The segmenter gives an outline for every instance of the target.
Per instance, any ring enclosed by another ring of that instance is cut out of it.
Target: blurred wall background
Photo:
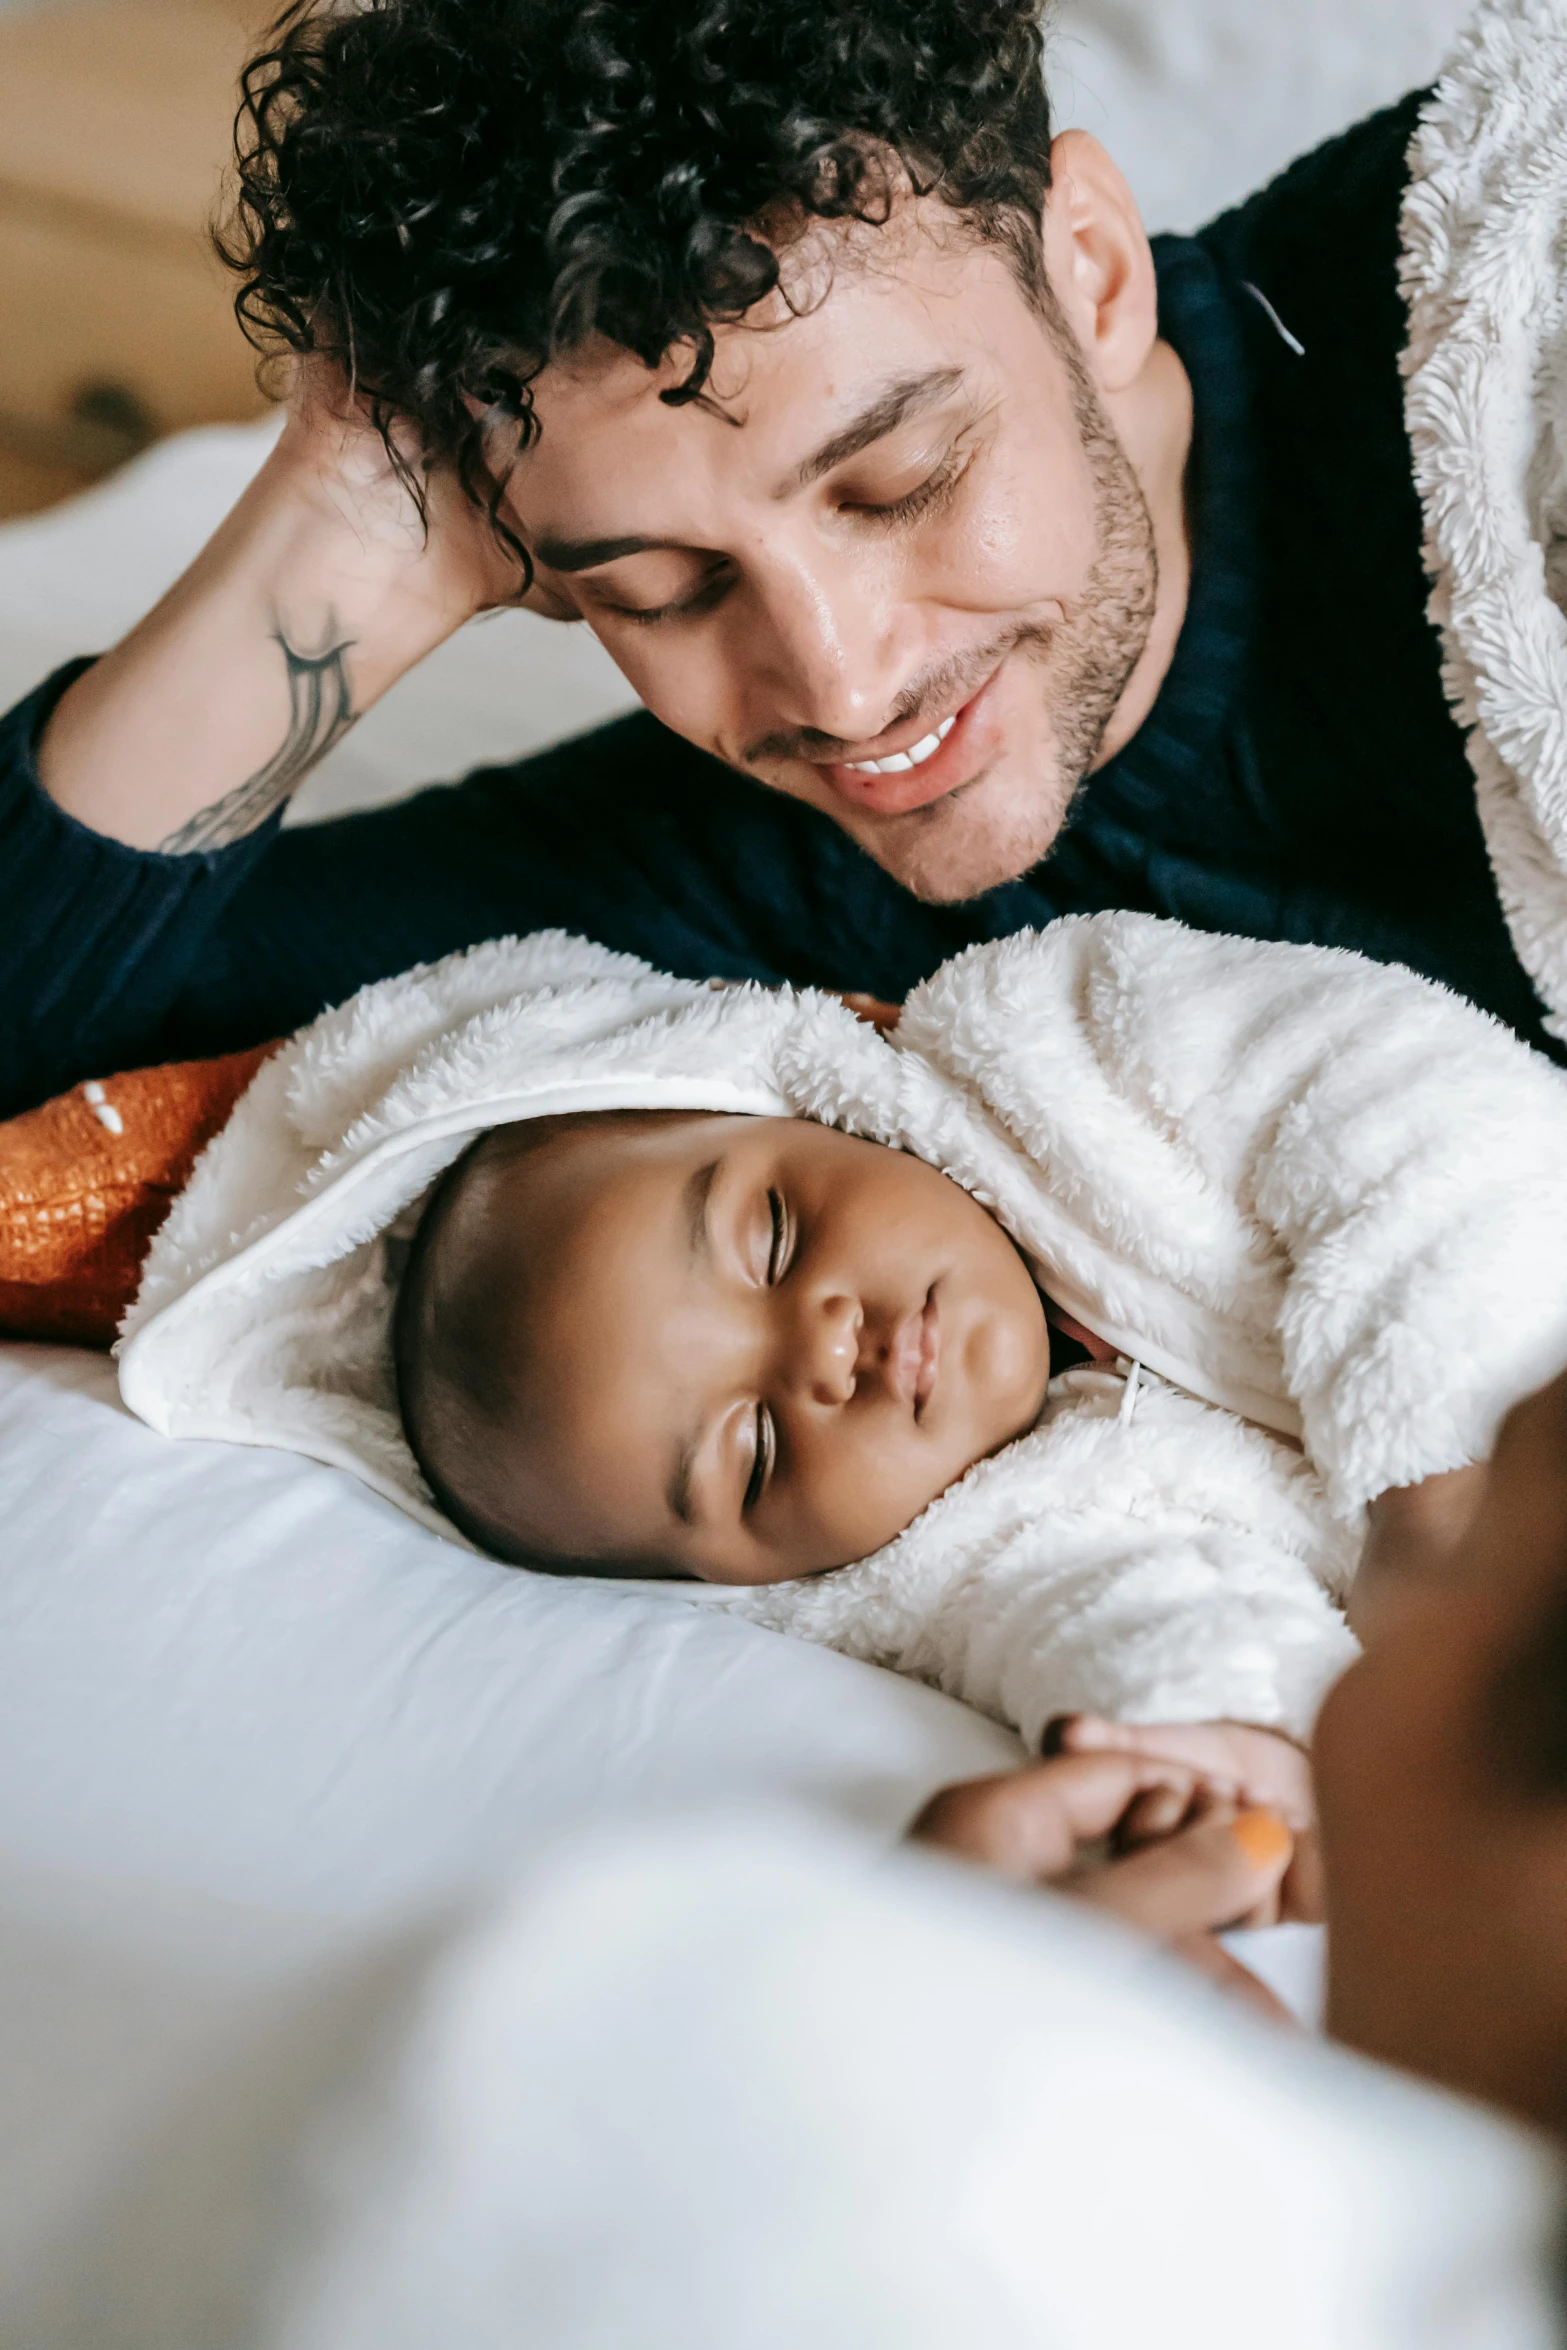
[[[1433,78],[1454,35],[1471,11],[1472,0],[1053,0],[1049,75],[1060,121],[1089,129],[1105,141],[1126,171],[1151,228],[1191,229],[1264,182],[1281,165],[1371,111]]]
[[[205,242],[229,141],[235,73],[277,3],[269,0],[0,0],[0,515],[32,511],[101,476],[151,440],[190,424],[242,420],[262,412],[250,353],[229,315],[230,287]],[[1059,120],[1092,129],[1118,156],[1152,227],[1193,227],[1314,143],[1433,74],[1469,0],[1053,0],[1049,67]]]
[[[252,0],[0,0],[0,511],[26,512],[98,477],[151,440],[186,425],[250,417],[261,410],[250,353],[231,316],[229,289],[206,236],[229,143],[236,74],[267,13]]]

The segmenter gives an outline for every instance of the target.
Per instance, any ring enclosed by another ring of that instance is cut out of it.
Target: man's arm
[[[405,672],[480,609],[513,597],[520,584],[517,567],[454,480],[428,476],[425,519],[369,424],[316,387],[305,386],[267,463],[194,564],[130,635],[68,689],[48,723],[37,752],[40,781],[59,807],[86,827],[131,846],[175,855],[226,848],[274,814],[341,734]]]
[[[90,1075],[236,1050],[284,1034],[366,983],[494,936],[560,927],[594,937],[684,975],[872,984],[893,998],[945,950],[938,926],[927,937],[924,909],[883,908],[896,889],[823,816],[722,769],[640,711],[524,760],[380,808],[278,832],[276,814],[230,845],[166,855],[134,848],[75,822],[39,785],[31,748],[69,671],[0,720],[0,1117],[35,1105]]]
[[[635,805],[648,761],[640,745],[611,731],[572,763],[572,784],[592,778],[597,824],[572,823],[583,800],[549,769],[530,791],[526,765],[373,817],[276,836],[286,799],[325,752],[392,682],[479,608],[511,600],[520,581],[512,559],[451,479],[427,480],[428,530],[373,430],[327,403],[299,400],[272,457],[189,571],[124,642],[95,664],[72,664],[0,721],[0,1117],[37,1104],[88,1075],[242,1047],[284,1032],[367,981],[499,932],[558,924],[615,933],[614,913],[626,901],[651,942],[684,945],[687,961],[732,971],[721,939],[708,940],[711,892],[699,890],[680,921],[661,922],[660,886],[679,900],[683,877],[636,865],[640,843],[618,854],[604,799]],[[672,833],[661,854],[678,864],[681,842]]]

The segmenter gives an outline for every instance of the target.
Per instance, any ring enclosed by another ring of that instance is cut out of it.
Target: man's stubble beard
[[[1082,593],[1058,624],[1016,630],[1006,650],[1030,662],[1040,683],[1042,709],[1050,739],[1040,741],[1040,770],[992,813],[973,801],[987,786],[983,776],[928,807],[861,834],[862,845],[915,896],[930,903],[959,903],[1020,877],[1046,857],[1063,832],[1150,635],[1157,602],[1159,577],[1154,527],[1144,492],[1064,321],[1053,338],[1071,384],[1074,414],[1094,488],[1097,552]]]

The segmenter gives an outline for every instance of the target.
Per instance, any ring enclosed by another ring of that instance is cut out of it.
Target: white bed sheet
[[[525,1574],[478,1560],[426,1533],[343,1474],[280,1453],[164,1441],[123,1410],[107,1360],[78,1350],[0,1347],[0,1857],[19,1869],[165,1885],[282,1910],[369,1920],[396,1915],[513,1870],[580,1820],[652,1813],[724,1797],[794,1796],[892,1835],[945,1778],[1004,1766],[1019,1750],[1010,1735],[923,1687],[665,1596]]]

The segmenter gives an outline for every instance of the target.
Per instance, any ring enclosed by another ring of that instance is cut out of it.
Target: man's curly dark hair
[[[257,346],[323,354],[343,368],[381,427],[412,419],[428,461],[449,463],[496,517],[502,488],[486,458],[495,424],[510,418],[517,452],[535,436],[529,385],[544,365],[601,335],[654,367],[674,351],[690,356],[671,403],[703,396],[718,326],[738,320],[782,284],[779,253],[810,219],[884,222],[900,187],[934,197],[1009,254],[1028,292],[1044,300],[1040,223],[1049,183],[1051,130],[1038,0],[351,0],[296,0],[245,72],[237,130],[238,198],[219,247],[243,280],[235,308]]]

